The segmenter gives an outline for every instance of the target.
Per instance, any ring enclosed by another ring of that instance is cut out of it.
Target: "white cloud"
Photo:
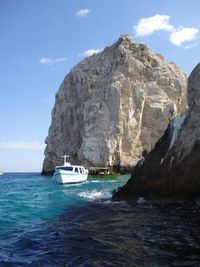
[[[147,36],[152,34],[156,31],[164,30],[165,31],[169,31],[169,32],[174,30],[174,26],[169,23],[169,21],[170,17],[166,15],[161,15],[157,14],[157,15],[151,17],[145,18],[141,18],[138,22],[138,24],[134,26],[134,31],[135,29],[136,36]]]
[[[87,57],[94,55],[92,54],[96,54],[102,51],[104,49],[91,49],[87,50],[80,55]]]
[[[39,60],[39,61],[41,64],[54,65],[54,64],[63,62],[67,60],[65,57],[57,58],[54,59],[46,57],[44,57]]]
[[[74,14],[78,17],[83,18],[84,18],[88,16],[91,11],[88,9],[82,9],[78,11]]]
[[[199,30],[195,28],[183,28],[181,29],[176,31],[172,33],[171,33],[169,38],[171,43],[177,46],[181,46],[182,44],[182,43],[195,40],[196,39],[199,32]]]
[[[37,142],[30,142],[18,141],[16,142],[0,142],[0,149],[5,149],[22,150],[44,150],[45,146],[45,144],[41,144]]]

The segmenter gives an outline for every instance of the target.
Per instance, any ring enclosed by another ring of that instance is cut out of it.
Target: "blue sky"
[[[185,73],[189,75],[192,70],[200,60],[200,18],[199,14],[200,6],[200,0],[183,1],[179,0],[174,1],[168,0],[163,1],[155,0],[76,0],[72,1],[62,0],[0,0],[0,124],[0,171],[41,171],[43,158],[44,142],[47,135],[51,119],[51,111],[53,107],[55,94],[62,81],[71,68],[85,57],[100,50],[116,41],[122,33],[132,34],[133,40],[146,43],[154,52],[162,54],[166,60],[176,62]]]

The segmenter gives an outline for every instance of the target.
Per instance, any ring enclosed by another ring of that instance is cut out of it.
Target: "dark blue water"
[[[0,266],[55,266],[59,267],[82,266],[125,266],[136,267],[177,266],[200,266],[200,210],[198,206],[193,204],[163,205],[153,205],[140,200],[136,203],[114,203],[110,201],[111,193],[115,188],[124,184],[128,177],[122,175],[119,180],[92,180],[81,184],[64,186],[57,184],[47,177],[43,177],[37,174],[6,174],[0,177]]]

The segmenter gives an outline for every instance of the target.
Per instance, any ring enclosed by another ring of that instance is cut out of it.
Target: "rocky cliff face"
[[[52,121],[46,141],[45,158],[43,165],[43,173],[47,173],[53,171],[54,167],[62,162],[60,156],[64,154],[69,154],[71,162],[81,163],[87,166],[100,166],[111,165],[128,168],[135,165],[143,150],[150,151],[163,133],[166,128],[170,118],[186,109],[186,77],[174,63],[166,63],[160,54],[154,54],[144,43],[134,43],[128,35],[124,35],[115,43],[111,46],[105,48],[103,52],[94,55],[85,59],[71,70],[71,71],[65,78],[56,95],[55,105],[52,112]]]
[[[182,200],[187,201],[196,200],[200,200],[200,173],[199,169],[200,163],[200,92],[200,64],[198,64],[191,74],[188,80],[188,101],[189,107],[187,111],[181,115],[175,117],[169,125],[162,138],[158,142],[153,150],[149,154],[145,160],[138,162],[135,170],[127,184],[116,193],[113,198],[116,199],[136,199],[139,197],[143,197],[155,201],[161,200],[168,201],[173,201]]]

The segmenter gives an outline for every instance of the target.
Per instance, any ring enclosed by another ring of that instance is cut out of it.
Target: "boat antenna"
[[[64,166],[67,162],[68,157],[69,159],[69,155],[63,155],[65,156],[60,156],[64,158]]]

